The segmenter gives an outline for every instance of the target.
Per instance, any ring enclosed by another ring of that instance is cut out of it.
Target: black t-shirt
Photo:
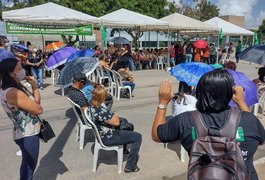
[[[28,58],[28,60],[30,63],[34,63],[35,64],[40,62],[42,58],[40,57],[42,56],[37,53],[36,54],[34,57],[32,53],[29,53]],[[37,68],[43,65],[40,65],[37,67],[34,66],[34,68]]]
[[[258,145],[262,144],[265,140],[265,131],[263,126],[260,122],[258,118],[251,113],[247,112],[242,112],[241,120],[240,120],[238,128],[238,134],[241,136],[237,138],[245,161],[246,162],[247,170],[251,180],[255,180],[258,179],[253,163],[253,156],[257,149]],[[186,112],[172,118],[165,124],[158,126],[157,132],[159,139],[163,142],[172,142],[180,139],[182,145],[188,153],[190,153],[194,138],[193,137],[195,126],[192,118],[190,112]],[[229,110],[227,110],[220,113],[201,114],[205,123],[208,127],[210,126],[214,126],[218,128],[222,128],[228,118]]]

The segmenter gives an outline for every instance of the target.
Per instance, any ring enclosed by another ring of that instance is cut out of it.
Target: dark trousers
[[[38,161],[39,149],[39,135],[33,135],[35,136],[31,136],[15,140],[16,143],[20,148],[22,152],[22,161],[20,169],[20,180],[31,180],[33,179],[33,175]]]
[[[241,53],[240,52],[237,52],[235,53],[236,63],[240,62],[239,61],[239,56],[237,56]]]
[[[215,56],[215,55],[210,55],[210,62],[211,64],[215,64],[216,59]]]
[[[141,134],[140,134],[136,132],[120,130],[115,130],[113,133],[112,137],[108,138],[106,137],[102,138],[102,142],[107,146],[120,145],[132,144],[130,150],[130,151],[126,164],[125,168],[128,169],[135,169],[137,168],[137,164],[139,157],[138,152],[139,154],[140,146],[141,146],[142,138]]]

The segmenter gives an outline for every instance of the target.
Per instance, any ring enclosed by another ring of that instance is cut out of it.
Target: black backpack
[[[232,108],[230,111],[229,117],[227,121],[222,129],[218,129],[214,127],[207,127],[203,121],[201,115],[199,111],[195,111],[191,112],[192,117],[195,125],[197,136],[196,140],[194,142],[190,153],[190,157],[188,169],[188,180],[249,180],[247,173],[245,164],[242,153],[235,139],[238,126],[239,122],[241,118],[241,112]]]

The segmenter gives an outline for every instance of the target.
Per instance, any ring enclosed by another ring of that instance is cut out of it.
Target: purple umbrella
[[[65,47],[61,49],[52,54],[48,59],[46,64],[47,70],[51,70],[61,65],[66,63],[67,58],[71,56],[71,55],[77,51],[77,49],[73,47]]]
[[[235,84],[238,85],[239,85],[244,88],[244,98],[247,105],[249,107],[253,105],[258,102],[258,97],[256,85],[243,73],[241,72],[230,70],[227,71],[233,76]],[[237,105],[232,101],[230,101],[229,105],[233,107],[237,107]]]

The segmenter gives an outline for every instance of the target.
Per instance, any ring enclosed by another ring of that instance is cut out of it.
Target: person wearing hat
[[[72,101],[80,106],[82,110],[89,106],[90,103],[89,102],[91,98],[91,94],[95,86],[104,86],[87,80],[87,78],[85,74],[83,73],[78,73],[73,76],[73,81],[72,86],[69,92],[69,97]],[[109,95],[103,105],[103,106],[107,107],[110,110],[112,106],[113,102],[113,100],[111,95]]]

